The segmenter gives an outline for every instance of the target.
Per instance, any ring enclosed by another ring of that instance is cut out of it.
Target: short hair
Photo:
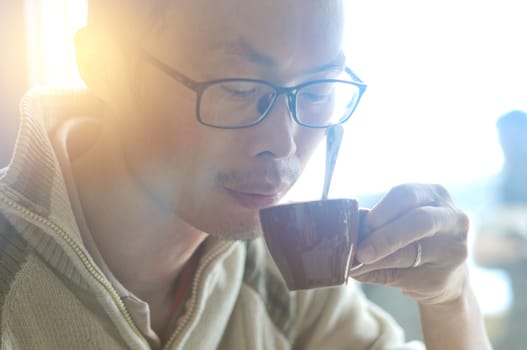
[[[141,30],[146,30],[161,22],[168,6],[171,2],[168,0],[88,0],[88,11],[87,26],[108,32],[108,34],[120,37],[140,34]]]

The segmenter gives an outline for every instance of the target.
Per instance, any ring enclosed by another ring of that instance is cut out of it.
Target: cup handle
[[[365,220],[370,210],[369,208],[359,208],[358,217],[359,222],[358,227],[358,236],[357,240],[356,245],[353,250],[349,253],[352,254],[352,259],[350,266],[348,270],[348,274],[352,271],[353,271],[363,266],[363,264],[359,262],[355,259],[356,251],[357,247],[356,247],[361,240],[361,238],[363,238],[365,234]]]
[[[365,225],[366,217],[370,211],[370,209],[368,208],[359,208],[359,227],[358,236],[359,240],[364,237],[366,233],[365,230]]]

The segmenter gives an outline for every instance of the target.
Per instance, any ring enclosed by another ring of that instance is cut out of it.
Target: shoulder
[[[11,286],[15,280],[17,273],[23,268],[28,256],[30,253],[30,249],[27,243],[17,231],[13,225],[9,222],[4,214],[0,210],[0,308],[3,309],[4,302],[11,289]]]

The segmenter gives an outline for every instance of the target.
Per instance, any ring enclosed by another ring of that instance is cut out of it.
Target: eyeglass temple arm
[[[139,53],[141,57],[160,70],[189,88],[197,91],[199,88],[199,83],[187,77],[181,73],[167,66],[162,62],[142,49]]]
[[[345,68],[345,72],[350,75],[353,79],[357,81],[357,82],[364,83],[351,69],[347,65]]]

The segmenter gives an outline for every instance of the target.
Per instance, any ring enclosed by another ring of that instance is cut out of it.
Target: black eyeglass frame
[[[358,105],[365,91],[367,86],[347,65],[343,70],[354,80],[328,79],[323,79],[308,81],[298,85],[290,87],[279,86],[264,80],[245,78],[234,78],[218,79],[206,81],[196,81],[189,78],[180,72],[172,68],[144,50],[141,50],[141,57],[158,69],[188,88],[196,92],[197,96],[196,105],[196,115],[199,122],[204,125],[215,128],[226,129],[238,129],[251,127],[256,125],[263,121],[272,109],[279,96],[283,94],[287,95],[288,108],[294,121],[300,125],[311,128],[327,128],[333,125],[343,124],[350,118]],[[205,122],[201,117],[201,100],[204,92],[209,86],[228,82],[256,83],[268,86],[275,91],[275,95],[266,110],[258,119],[251,123],[238,126],[220,126]],[[320,83],[344,83],[356,86],[360,90],[355,105],[348,115],[337,123],[323,126],[316,126],[304,123],[297,118],[296,105],[297,92],[304,87]]]

